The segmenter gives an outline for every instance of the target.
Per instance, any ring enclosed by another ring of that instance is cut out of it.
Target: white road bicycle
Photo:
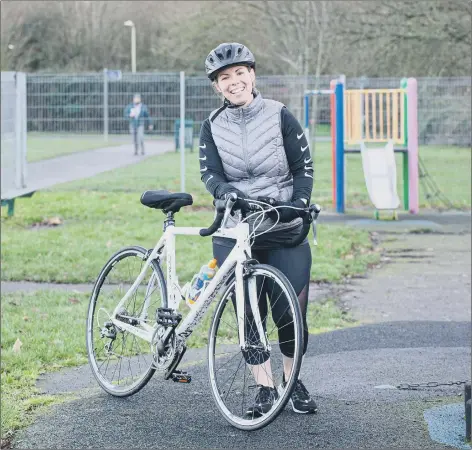
[[[251,201],[251,216],[257,216],[251,233],[246,216],[233,228],[225,227],[237,197],[233,193],[224,200],[215,200],[216,214],[213,224],[207,229],[188,227],[176,227],[174,215],[182,207],[193,203],[192,197],[185,193],[170,193],[166,191],[146,191],[141,198],[141,203],[149,207],[163,210],[167,216],[164,222],[164,233],[152,250],[135,245],[121,249],[110,258],[101,271],[94,285],[87,314],[86,343],[90,365],[97,382],[107,393],[119,397],[130,396],[144,387],[156,370],[162,373],[164,379],[184,383],[191,382],[191,375],[177,368],[186,350],[186,342],[213,302],[218,297],[208,336],[208,367],[211,390],[218,409],[230,424],[242,430],[256,430],[271,423],[284,408],[290,397],[299,373],[303,350],[303,325],[299,302],[292,286],[283,273],[271,266],[260,264],[251,257],[251,244],[257,235],[257,219],[264,217],[268,209],[278,210],[265,201]],[[211,281],[206,283],[196,303],[190,307],[185,303],[185,288],[180,287],[176,272],[175,235],[219,236],[234,239],[236,244]],[[271,409],[264,413],[253,408],[256,390],[262,385],[276,388],[278,395]],[[302,233],[288,245],[293,246],[300,244],[306,237],[312,224],[316,244],[316,219],[320,210],[317,204],[300,210],[304,215]],[[290,347],[293,361],[290,368],[280,349],[281,344]]]

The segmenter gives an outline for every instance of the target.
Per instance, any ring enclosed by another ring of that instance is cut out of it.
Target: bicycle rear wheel
[[[134,394],[144,387],[156,370],[153,358],[153,351],[150,343],[123,329],[112,324],[110,317],[117,305],[138,277],[145,263],[147,249],[136,246],[122,249],[112,256],[102,269],[96,281],[90,300],[87,319],[86,342],[89,362],[93,373],[99,384],[105,391],[115,396],[124,397]],[[165,279],[157,261],[152,261],[143,280],[120,310],[119,319],[140,329],[145,324],[152,326],[156,323],[156,312],[158,307],[167,307],[167,295]]]
[[[210,384],[217,407],[229,423],[242,430],[254,430],[264,427],[274,420],[283,409],[289,400],[299,373],[303,352],[303,324],[299,301],[293,288],[283,273],[273,267],[266,265],[252,265],[244,277],[245,289],[245,338],[246,350],[242,350],[239,344],[238,323],[235,308],[235,294],[236,282],[234,278],[225,290],[217,306],[209,333],[208,357]],[[264,349],[252,315],[248,299],[248,281],[256,281],[259,310],[267,339],[270,345],[268,349]],[[272,406],[268,411],[254,409],[256,389],[260,390],[260,386],[267,386],[276,390]],[[290,371],[285,355],[293,358],[293,363]],[[287,367],[284,372],[284,361]]]

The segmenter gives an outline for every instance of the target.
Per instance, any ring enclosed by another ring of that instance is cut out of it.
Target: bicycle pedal
[[[156,322],[160,325],[167,327],[171,326],[172,327],[176,327],[180,322],[182,318],[182,314],[178,313],[174,313],[174,310],[167,308],[158,308],[157,313],[157,318]]]
[[[191,375],[186,372],[182,371],[174,371],[171,376],[173,381],[175,382],[184,383],[190,383],[192,379]]]

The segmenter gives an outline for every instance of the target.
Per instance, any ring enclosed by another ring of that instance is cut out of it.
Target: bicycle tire
[[[300,371],[303,353],[303,326],[301,310],[297,296],[292,286],[284,274],[272,266],[260,264],[251,265],[249,276],[265,275],[277,282],[284,292],[293,314],[293,319],[295,350],[294,349],[292,371],[282,394],[271,409],[260,417],[245,418],[236,416],[225,403],[222,397],[224,392],[228,398],[228,393],[218,387],[217,382],[218,376],[215,363],[216,359],[215,351],[218,328],[226,307],[234,308],[230,301],[231,294],[235,288],[236,282],[234,278],[228,284],[216,308],[209,332],[208,351],[208,365],[211,390],[217,407],[226,420],[235,427],[242,430],[251,431],[265,427],[273,421],[285,407],[290,398]],[[242,390],[244,403],[245,385]],[[245,407],[242,407],[242,415]],[[244,363],[245,367],[249,365]]]
[[[102,308],[100,301],[107,301],[101,297],[102,289],[105,296],[104,284],[114,269],[118,268],[122,262],[128,258],[137,258],[143,263],[148,252],[145,248],[138,246],[132,246],[123,248],[110,257],[102,269],[95,283],[90,299],[87,317],[86,334],[86,345],[89,362],[94,376],[101,388],[111,395],[119,397],[126,397],[134,394],[143,388],[152,377],[156,369],[152,364],[145,361],[143,365],[142,372],[130,385],[121,385],[107,379],[100,369],[99,362],[96,350],[97,343],[107,342],[97,338],[102,330],[98,316]],[[144,304],[149,297],[149,289],[151,284],[157,281],[160,297],[157,307],[167,307],[167,291],[165,279],[158,261],[152,260],[149,269],[151,271],[142,308],[139,314],[148,319],[149,304],[144,312]],[[135,365],[137,356],[139,368],[141,370],[140,354],[134,355],[135,349],[131,349],[128,356],[121,356],[120,363],[120,373],[123,358],[128,357],[129,371],[133,374],[131,364]],[[144,342],[150,349],[150,344],[121,329],[122,349],[126,351],[125,344],[127,338],[123,337],[127,333],[132,336],[135,342]],[[126,290],[110,300],[111,309],[115,307],[126,291]],[[129,276],[130,285],[138,277],[139,272]],[[156,317],[153,310],[152,315],[148,320],[155,324]],[[125,309],[128,314],[137,316],[136,312],[129,312]],[[108,361],[106,367],[108,368],[110,361]],[[98,326],[93,326],[96,321]],[[112,283],[112,289],[116,286]],[[120,273],[118,276],[124,278]],[[152,356],[151,352],[147,353]]]

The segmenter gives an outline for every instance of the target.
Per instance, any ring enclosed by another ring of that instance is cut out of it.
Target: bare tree
[[[130,68],[130,32],[123,25],[124,20],[131,20],[137,25],[137,52],[138,70],[167,71],[185,70],[188,74],[203,74],[203,59],[210,50],[221,42],[239,41],[248,45],[257,55],[260,73],[314,76],[316,84],[322,74],[344,73],[348,76],[385,76],[470,75],[472,71],[470,53],[472,42],[471,17],[472,2],[468,0],[397,0],[352,0],[270,1],[266,0],[228,1],[77,1],[10,1],[1,3],[1,57],[2,69],[33,71],[97,71],[106,66],[126,69]]]
[[[376,2],[362,1],[337,2],[341,6],[339,18],[343,25],[343,38],[348,49],[352,49],[359,45],[367,45],[370,50],[368,54],[364,55],[365,70],[371,73],[376,72],[381,74],[400,75],[408,70],[411,75],[446,75],[470,73],[470,50],[472,42],[471,20],[472,4],[469,0],[431,0],[427,2],[412,0],[404,0],[393,2],[386,0],[381,0]]]
[[[242,3],[252,11],[252,16],[257,26],[248,32],[253,36],[255,41],[261,43],[258,53],[270,59],[284,63],[286,72],[298,75],[307,75],[311,73],[322,73],[328,65],[327,56],[329,44],[329,23],[331,7],[331,2],[323,1],[249,1]]]

